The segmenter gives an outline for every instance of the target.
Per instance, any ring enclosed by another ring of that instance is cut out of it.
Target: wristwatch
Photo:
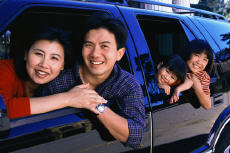
[[[105,111],[106,107],[106,105],[104,104],[98,104],[96,107],[96,108],[99,113],[100,114],[101,114]]]

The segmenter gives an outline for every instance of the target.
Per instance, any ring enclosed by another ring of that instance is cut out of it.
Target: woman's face
[[[204,52],[199,54],[198,53],[194,53],[192,54],[190,59],[186,62],[187,65],[189,70],[194,73],[201,71],[203,71],[207,65],[209,60],[208,60],[207,56]]]
[[[170,86],[174,84],[177,80],[178,79],[176,75],[169,70],[168,68],[163,67],[159,69],[157,75],[157,79],[158,83],[168,85]]]
[[[32,45],[27,54],[25,54],[26,67],[28,74],[33,82],[37,84],[44,84],[49,82],[55,78],[57,77],[60,72],[60,71],[64,69],[64,49],[62,45],[56,41],[42,40],[38,40]]]

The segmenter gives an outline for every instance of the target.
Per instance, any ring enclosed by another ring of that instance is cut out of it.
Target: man
[[[143,94],[140,85],[134,76],[120,68],[120,67],[115,63],[121,59],[125,52],[125,45],[127,37],[127,31],[126,29],[120,20],[113,18],[98,18],[94,16],[88,21],[84,41],[82,48],[82,60],[75,65],[74,71],[65,70],[60,76],[49,84],[49,94],[54,94],[69,90],[71,88],[76,85],[82,84],[86,84],[88,90],[94,90],[103,98],[108,101],[107,104],[100,104],[96,106],[85,100],[88,105],[85,109],[87,109],[97,114],[98,119],[115,139],[116,139],[128,146],[135,148],[139,148],[144,134],[145,120],[145,111],[143,99]]]

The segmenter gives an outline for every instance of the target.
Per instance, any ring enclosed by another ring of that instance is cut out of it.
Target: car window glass
[[[220,49],[221,50],[215,51],[214,49],[214,54],[215,62],[213,70],[210,76],[211,76],[211,85],[210,87],[213,94],[218,92],[221,91],[221,92],[230,90],[230,30],[229,23],[223,22],[217,24],[217,21],[200,18],[201,19],[198,19],[203,26],[204,26],[206,30],[208,30],[212,38],[213,38]]]
[[[220,52],[215,52],[215,57],[216,62],[220,62],[225,61],[229,59],[230,59],[230,55],[229,51],[230,47],[230,32],[229,23],[222,22],[222,24],[216,24],[217,21],[213,20],[206,19],[200,18],[199,20],[202,25],[207,29],[214,40],[216,41],[218,45],[221,50]]]

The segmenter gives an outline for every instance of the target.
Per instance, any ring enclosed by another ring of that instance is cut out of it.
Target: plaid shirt
[[[108,106],[115,112],[121,116],[127,119],[128,122],[129,134],[128,140],[125,145],[135,148],[139,148],[144,135],[145,119],[145,114],[144,99],[141,87],[139,83],[134,76],[127,72],[123,70],[117,65],[115,64],[112,72],[108,79],[103,83],[98,86],[95,90],[98,94],[108,101]],[[78,66],[77,63],[75,69],[71,70],[65,70],[55,79],[49,83],[43,86],[38,92],[37,96],[44,96],[63,92],[67,91],[73,87],[77,85],[82,84],[78,70]]]

